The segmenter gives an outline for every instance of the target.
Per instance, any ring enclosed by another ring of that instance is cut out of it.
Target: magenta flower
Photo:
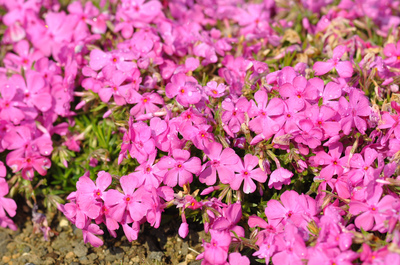
[[[321,141],[323,137],[323,133],[321,129],[317,127],[314,126],[313,122],[307,119],[304,119],[299,121],[299,128],[300,130],[295,133],[294,132],[295,136],[294,138],[295,142],[303,144],[308,146],[313,149],[320,145],[321,145]]]
[[[104,233],[99,227],[98,225],[91,223],[91,221],[89,220],[87,221],[86,221],[85,225],[82,229],[82,234],[84,242],[85,243],[89,243],[93,245],[91,246],[98,247],[103,245],[103,241],[99,238],[94,235],[103,235]]]
[[[87,218],[95,219],[99,216],[101,207],[97,204],[92,201],[87,201],[81,200],[78,202],[71,202],[64,205],[59,205],[59,208],[69,220],[75,224],[77,228],[82,229],[83,229],[85,225],[89,219]]]
[[[372,197],[363,202],[352,200],[349,204],[349,212],[354,215],[358,215],[355,220],[355,225],[359,228],[363,228],[364,231],[379,230],[385,229],[384,225],[386,220],[388,220],[390,216],[387,214],[388,210],[392,209],[392,205],[396,199],[390,195],[386,195],[381,199],[382,194],[383,190],[380,186],[377,186]]]
[[[131,139],[131,145],[129,151],[131,156],[137,159],[141,163],[147,160],[149,155],[156,152],[154,139],[153,139],[151,134],[151,130],[149,126],[143,122],[136,122],[138,123],[131,124],[129,129],[133,135],[133,139]]]
[[[291,181],[291,177],[293,176],[293,173],[286,169],[281,167],[279,167],[272,172],[269,179],[268,187],[271,188],[273,187],[274,188],[278,190],[282,189],[282,185],[289,185]]]
[[[155,151],[154,153],[150,154],[148,160],[137,167],[136,166],[135,172],[129,174],[129,176],[132,176],[137,179],[139,183],[138,184],[139,186],[143,185],[146,189],[151,190],[151,188],[158,188],[164,177],[164,176],[167,172],[167,170],[163,170],[159,168],[158,164],[154,164],[155,158],[157,154]]]
[[[17,206],[14,200],[5,197],[9,192],[9,188],[7,182],[4,178],[0,178],[0,219],[4,219],[7,218],[6,213],[7,212],[10,217],[14,217],[16,213]]]
[[[379,129],[389,129],[386,133],[385,137],[381,140],[385,142],[386,142],[394,132],[395,137],[399,140],[400,140],[400,126],[399,113],[400,109],[396,102],[392,100],[391,104],[392,108],[396,110],[399,114],[395,115],[385,112],[382,116],[382,119],[378,126]]]
[[[210,125],[202,125],[194,126],[187,124],[185,124],[182,128],[181,126],[180,132],[185,139],[187,140],[191,140],[196,147],[201,150],[204,150],[206,144],[214,140],[213,133],[211,132],[212,128]]]
[[[131,176],[122,176],[120,180],[121,187],[124,193],[112,189],[107,191],[104,202],[106,206],[111,208],[112,214],[111,213],[112,218],[119,222],[123,221],[123,216],[126,211],[132,220],[136,221],[140,221],[146,214],[151,204],[150,199],[147,192],[143,189],[138,189],[138,180]]]
[[[17,101],[15,96],[17,91],[15,85],[10,81],[0,86],[0,93],[2,98],[0,98],[0,119],[12,122],[17,125],[25,118],[25,114],[20,108],[25,106],[25,104],[19,101]]]
[[[248,101],[245,97],[240,97],[240,98],[236,100],[229,98],[227,98],[222,102],[221,107],[224,110],[221,117],[222,122],[224,122],[229,130],[228,132],[237,133],[241,128],[241,124],[244,123],[245,118],[244,114],[248,112],[250,105]]]
[[[100,99],[104,102],[108,102],[113,95],[114,99],[114,100],[117,105],[122,105],[126,104],[125,98],[124,98],[127,94],[130,87],[130,85],[122,85],[122,84],[126,79],[127,76],[122,72],[117,70],[115,70],[111,73],[110,79],[109,81],[105,81],[104,83],[104,87],[99,90],[99,95]]]
[[[14,45],[14,51],[18,54],[11,53],[7,53],[4,59],[4,63],[8,69],[15,69],[15,71],[19,72],[21,67],[25,70],[26,70],[30,69],[33,63],[37,61],[41,58],[43,58],[43,56],[41,52],[32,48],[29,47],[29,42],[25,40],[20,41]]]
[[[137,93],[136,98],[133,102],[127,102],[130,103],[135,103],[137,104],[133,107],[132,107],[130,111],[130,115],[137,117],[145,113],[152,113],[157,112],[160,108],[156,105],[163,105],[164,101],[161,96],[155,93],[147,93],[141,94]]]
[[[190,152],[185,150],[173,149],[172,154],[173,158],[166,156],[161,159],[156,165],[162,170],[169,169],[169,171],[165,174],[164,179],[164,183],[171,187],[175,187],[178,183],[182,188],[183,185],[191,183],[193,180],[193,174],[198,175],[201,170],[201,161],[198,157],[194,157],[190,158]]]
[[[390,43],[386,45],[383,51],[384,55],[389,58],[387,58],[385,59],[385,63],[389,65],[396,66],[400,63],[400,41],[398,41],[396,45],[394,43]]]
[[[340,143],[330,146],[328,154],[323,151],[318,152],[314,158],[314,162],[318,165],[327,165],[320,171],[320,177],[328,181],[335,175],[339,176],[343,173],[344,167],[347,163],[348,159],[347,157],[341,158],[339,157],[342,155],[343,147],[344,146]]]
[[[369,116],[371,112],[370,105],[368,98],[361,92],[357,90],[352,90],[349,95],[349,102],[343,97],[340,98],[339,103],[339,107],[338,111],[342,118],[340,122],[344,134],[348,135],[354,126],[364,135],[367,128],[367,124],[363,117]]]
[[[89,177],[90,173],[86,174],[79,178],[79,180],[76,184],[77,190],[77,196],[84,200],[99,201],[104,200],[105,196],[105,190],[108,188],[112,181],[111,175],[104,171],[100,171],[96,180],[96,185]]]
[[[34,170],[36,170],[40,175],[45,176],[47,171],[50,167],[51,163],[49,159],[41,156],[37,153],[29,152],[25,156],[21,156],[21,153],[15,151],[8,154],[6,159],[7,163],[12,169],[14,173],[18,172],[22,169],[21,173],[23,177],[28,180],[33,180],[34,176]]]
[[[211,239],[210,243],[203,243],[204,251],[203,255],[197,258],[205,258],[203,259],[211,264],[220,265],[225,263],[228,257],[228,252],[231,241],[231,237],[228,231],[223,231],[225,230],[219,231],[210,229]]]
[[[277,253],[273,255],[272,260],[273,264],[303,264],[302,260],[307,258],[308,250],[305,245],[305,243],[299,232],[299,229],[289,222],[285,227],[285,228],[282,240],[277,242],[277,248],[282,249],[281,251],[277,250]]]
[[[223,83],[219,84],[215,81],[209,81],[205,87],[203,87],[203,88],[206,94],[214,98],[219,98],[225,95],[225,92],[227,88],[226,85],[222,84]]]
[[[321,246],[317,246],[319,247],[314,248],[312,252],[310,253],[309,254],[309,259],[308,264],[312,265],[329,264],[337,264],[350,265],[355,263],[351,262],[356,259],[358,256],[358,254],[350,250],[346,251],[342,251],[337,248],[325,248]]]
[[[369,184],[367,183],[373,179],[374,169],[373,164],[374,166],[374,161],[378,158],[378,154],[379,155],[377,151],[371,148],[367,147],[364,152],[364,159],[361,154],[354,154],[350,161],[350,165],[353,170],[352,170],[348,173],[353,184],[356,185],[364,178],[364,185]]]
[[[279,90],[280,95],[285,98],[288,98],[288,104],[293,106],[293,108],[297,110],[301,110],[304,108],[306,100],[311,101],[316,99],[318,95],[317,88],[310,83],[302,76],[299,76],[293,79],[293,84],[289,83],[286,83],[281,86]]]
[[[0,177],[5,177],[6,175],[6,167],[5,167],[3,162],[1,160],[0,162]]]
[[[335,110],[329,107],[323,105],[320,107],[316,106],[318,105],[313,105],[313,106],[309,108],[305,111],[306,115],[313,123],[316,128],[319,128],[323,130],[325,137],[323,138],[332,137],[338,135],[339,132],[341,128],[339,122],[331,120],[335,117],[337,113]]]
[[[332,59],[330,59],[325,62],[316,62],[313,67],[314,72],[315,71],[316,76],[322,75],[327,73],[334,68],[336,69],[340,77],[345,78],[351,77],[353,74],[353,67],[350,61],[340,61],[341,58],[346,51],[347,50],[345,46],[341,45],[339,45],[333,50],[333,54]]]
[[[229,256],[229,265],[250,265],[250,261],[248,257],[244,256],[237,252],[233,253],[230,253]]]
[[[234,171],[233,167],[238,163],[240,159],[233,149],[229,148],[222,149],[222,145],[216,142],[211,143],[207,144],[204,150],[205,155],[210,159],[207,163],[203,165],[203,169],[199,177],[200,182],[205,183],[208,185],[213,185],[216,181],[216,175],[217,171],[221,182],[225,184],[230,183],[234,176]]]
[[[165,92],[168,98],[174,98],[176,95],[176,99],[182,106],[187,107],[191,104],[195,104],[199,102],[201,98],[200,92],[197,86],[197,80],[192,77],[189,77],[182,73],[179,73],[171,77],[171,83],[167,84],[165,88]]]
[[[252,193],[256,190],[256,186],[253,180],[256,180],[261,183],[265,183],[267,176],[263,170],[260,168],[253,169],[258,165],[259,160],[258,157],[254,156],[250,154],[246,154],[244,158],[244,166],[241,160],[235,167],[235,171],[240,174],[235,174],[235,176],[230,183],[231,188],[234,190],[238,190],[244,180],[243,192],[247,194]]]
[[[257,106],[254,106],[254,101],[251,101],[251,105],[248,113],[250,118],[254,118],[249,123],[249,128],[258,134],[262,133],[266,140],[268,139],[280,129],[280,125],[273,119],[276,117],[282,115],[285,108],[285,105],[281,99],[277,98],[272,98],[268,103],[268,93],[264,90],[259,90],[254,94],[254,98],[257,103]]]
[[[306,201],[298,193],[293,190],[288,190],[283,193],[280,198],[282,204],[276,200],[269,200],[265,209],[265,214],[267,217],[270,224],[274,226],[281,225],[286,225],[289,219],[298,227],[306,221],[303,217],[303,214],[305,214],[305,205]]]

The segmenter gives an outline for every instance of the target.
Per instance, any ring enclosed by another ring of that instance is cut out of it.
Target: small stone
[[[53,258],[49,257],[48,256],[44,262],[45,265],[50,265],[55,264],[55,260]]]
[[[82,257],[87,255],[88,249],[83,243],[81,243],[76,246],[75,245],[74,253],[75,253],[77,257]]]
[[[148,259],[152,261],[152,260],[156,260],[161,262],[162,260],[163,255],[164,257],[164,253],[160,251],[153,251],[149,254]]]
[[[187,254],[189,255],[186,255],[186,262],[188,263],[194,260],[195,260],[195,256],[191,254]]]
[[[4,263],[8,263],[11,259],[11,257],[5,256],[3,256],[2,260]]]
[[[75,255],[73,252],[68,252],[65,257],[65,259],[71,259],[76,256]]]
[[[16,248],[16,243],[14,242],[12,242],[8,244],[7,247],[8,251],[11,253],[13,253]]]
[[[29,253],[31,250],[32,249],[28,246],[24,246],[22,250],[23,253]]]
[[[117,257],[115,255],[109,254],[111,255],[106,255],[105,260],[108,262],[114,262],[112,261],[116,260]]]
[[[17,259],[20,255],[20,253],[19,253],[12,255],[12,259]]]
[[[65,228],[69,227],[69,221],[67,219],[63,218],[62,218],[59,223],[59,225],[61,228]]]
[[[94,253],[92,253],[87,256],[88,259],[94,261],[92,260],[96,260],[98,256]]]

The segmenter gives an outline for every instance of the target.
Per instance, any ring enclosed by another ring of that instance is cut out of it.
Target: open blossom
[[[2,219],[6,217],[6,211],[10,217],[14,217],[16,213],[17,206],[14,200],[5,197],[9,192],[9,188],[7,183],[5,179],[4,178],[0,178],[0,219]]]
[[[221,119],[226,125],[228,130],[228,134],[232,135],[232,133],[236,133],[240,131],[241,125],[245,119],[245,114],[248,110],[249,106],[249,103],[245,97],[240,97],[239,99],[235,100],[236,99],[227,98],[222,102],[221,106],[223,110],[224,110],[222,114]]]
[[[387,231],[384,226],[385,220],[389,220],[388,210],[392,208],[392,205],[395,199],[392,195],[386,195],[381,198],[383,189],[379,186],[375,188],[375,191],[372,197],[365,200],[365,202],[357,201],[352,201],[348,204],[350,205],[349,212],[354,215],[358,215],[355,220],[355,224],[358,228],[362,228],[366,231],[375,230],[380,230]]]
[[[112,211],[112,218],[120,222],[122,221],[125,212],[135,221],[140,221],[146,214],[149,208],[150,204],[150,199],[147,192],[142,188],[138,188],[138,180],[133,176],[127,176],[121,177],[120,182],[123,193],[113,189],[108,190],[105,197],[104,204],[108,207],[110,207],[110,211]]]
[[[199,102],[201,98],[200,92],[197,86],[197,81],[193,77],[189,77],[182,73],[179,73],[171,77],[171,83],[167,84],[165,90],[167,97],[171,98],[176,97],[176,99],[182,106],[187,107],[191,104],[195,104]]]
[[[349,102],[343,97],[340,98],[339,103],[339,107],[338,111],[342,118],[340,122],[343,131],[347,136],[354,126],[364,135],[367,128],[367,122],[362,118],[369,116],[371,112],[370,106],[369,105],[369,101],[362,92],[356,90],[352,90],[349,95]]]
[[[230,183],[234,176],[234,171],[233,166],[237,164],[240,159],[233,149],[229,148],[222,149],[222,145],[215,142],[213,142],[206,145],[204,152],[210,160],[205,164],[203,165],[203,169],[199,177],[200,182],[205,183],[208,185],[213,185],[216,181],[216,174],[218,171],[218,175],[222,183]]]
[[[327,73],[334,68],[336,69],[340,77],[347,78],[347,77],[351,77],[353,73],[353,67],[350,61],[340,61],[341,57],[343,56],[346,51],[346,47],[342,45],[338,45],[333,51],[333,54],[332,59],[330,59],[325,62],[316,62],[313,67],[313,71],[314,70],[316,75],[322,75]]]
[[[244,158],[244,164],[240,161],[236,166],[235,172],[238,172],[232,180],[230,184],[233,190],[238,190],[244,181],[243,191],[247,194],[252,193],[256,190],[256,186],[253,179],[261,183],[265,183],[267,176],[263,170],[260,168],[253,169],[258,165],[259,160],[257,157],[250,154],[247,154]]]
[[[178,184],[183,188],[183,185],[191,183],[193,180],[193,174],[199,175],[201,168],[201,160],[197,157],[190,157],[190,153],[185,150],[173,149],[172,154],[173,158],[166,156],[161,159],[157,165],[162,170],[169,169],[169,171],[165,174],[164,179],[164,183],[172,188]]]
[[[204,88],[206,94],[214,98],[219,98],[225,95],[226,87],[226,85],[222,84],[223,83],[219,84],[215,81],[211,81],[207,83],[207,84]]]

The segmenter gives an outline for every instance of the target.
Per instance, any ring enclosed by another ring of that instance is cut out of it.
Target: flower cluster
[[[240,0],[229,1],[141,0],[101,1],[98,5],[88,1],[75,1],[66,6],[54,1],[19,0],[13,2],[0,0],[0,6],[6,11],[1,21],[6,27],[2,41],[7,46],[0,72],[0,152],[4,153],[5,163],[0,162],[0,225],[16,229],[11,219],[16,213],[16,203],[7,196],[11,184],[17,187],[22,180],[34,181],[36,172],[43,177],[53,165],[82,167],[78,156],[90,158],[85,174],[76,176],[76,188],[58,208],[77,228],[82,229],[85,242],[98,247],[104,243],[98,236],[107,231],[115,238],[121,226],[129,241],[136,240],[143,224],[158,228],[166,208],[176,208],[182,221],[177,231],[184,239],[190,231],[190,216],[202,218],[205,232],[211,234],[210,242],[203,240],[204,251],[197,257],[204,264],[251,264],[243,248],[252,248],[251,255],[266,263],[281,264],[351,264],[355,262],[370,264],[387,264],[400,259],[400,205],[399,201],[400,103],[399,87],[400,75],[400,1],[342,0],[336,7],[331,0],[271,1],[252,3]],[[94,156],[114,144],[117,150],[111,150],[112,168],[98,170],[111,159],[106,156],[101,162]],[[115,129],[106,136],[95,130],[98,119],[112,123]],[[84,146],[95,146],[98,140],[103,145],[88,156]],[[96,139],[86,139],[91,130],[98,132]],[[91,119],[95,121],[85,128],[82,124]]]

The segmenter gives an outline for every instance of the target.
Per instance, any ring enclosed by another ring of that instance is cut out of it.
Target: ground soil
[[[208,238],[200,228],[192,227],[187,238],[183,239],[178,236],[179,225],[176,220],[180,220],[179,216],[164,224],[157,229],[145,226],[137,241],[129,242],[120,230],[116,239],[110,236],[107,232],[101,237],[105,244],[98,248],[83,243],[82,232],[74,226],[60,213],[47,214],[47,218],[51,228],[58,234],[45,241],[42,234],[33,234],[33,226],[30,215],[30,209],[25,206],[19,208],[17,215],[13,219],[19,227],[17,232],[9,229],[0,228],[0,264],[17,265],[48,265],[52,264],[61,265],[97,264],[114,265],[128,264],[135,265],[171,264],[188,265],[200,265],[200,261],[194,260],[198,253],[202,251],[202,239]]]

